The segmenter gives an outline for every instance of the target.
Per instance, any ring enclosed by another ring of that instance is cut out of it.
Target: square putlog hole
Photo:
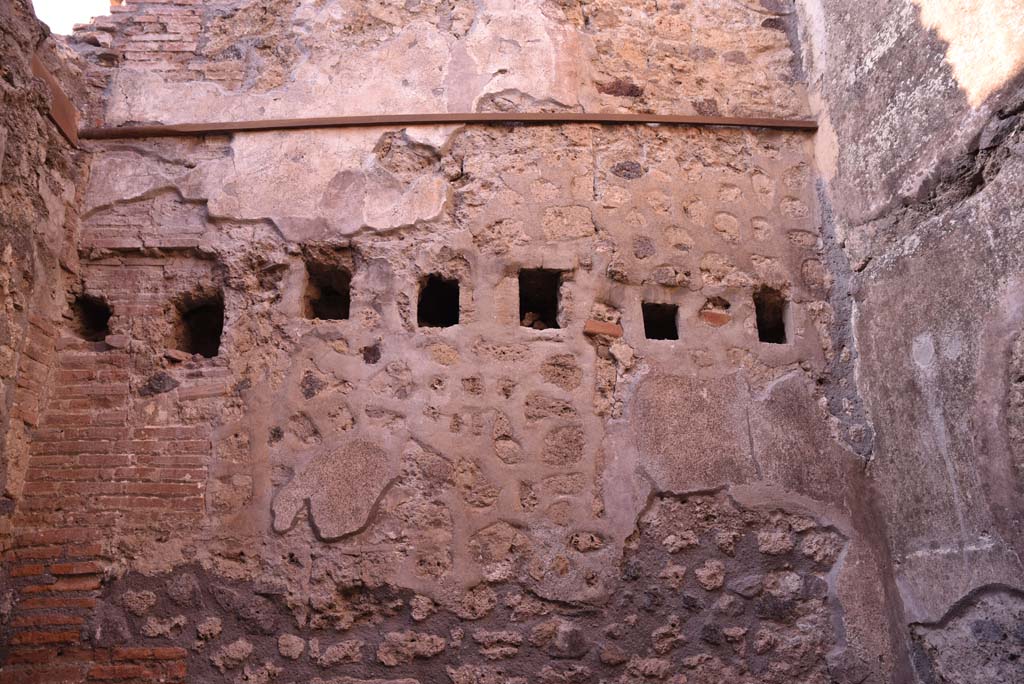
[[[87,295],[80,295],[75,298],[71,308],[76,331],[81,338],[88,341],[102,341],[110,334],[109,323],[112,313],[110,306],[100,298]]]
[[[678,340],[678,306],[673,304],[649,303],[643,302],[642,307],[645,335],[647,339],[656,340]]]
[[[784,345],[787,341],[786,318],[788,303],[780,292],[771,288],[761,288],[754,293],[753,297],[755,306],[756,320],[759,342]]]
[[[225,310],[222,296],[218,295],[191,299],[179,307],[179,318],[175,323],[173,331],[172,347],[190,354],[198,354],[207,358],[212,358],[218,355],[223,331]]]
[[[348,270],[335,265],[306,261],[307,283],[304,298],[304,313],[306,318],[324,320],[346,320],[350,317],[351,294],[351,274]]]
[[[419,327],[450,327],[458,324],[460,311],[459,298],[459,283],[457,279],[448,279],[436,274],[431,274],[423,281],[419,294],[417,312],[417,322]]]
[[[519,272],[519,311],[521,326],[540,330],[560,327],[558,319],[560,292],[562,280],[562,271],[546,269],[524,269]]]

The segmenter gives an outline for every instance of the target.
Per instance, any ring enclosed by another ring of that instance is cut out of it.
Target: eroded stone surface
[[[310,520],[320,538],[327,540],[335,540],[358,531],[365,525],[374,506],[391,478],[387,454],[373,443],[355,440],[327,452],[314,455],[310,463],[282,488],[273,503],[274,529],[280,533],[292,527],[301,507],[308,503]]]
[[[114,584],[104,596],[99,612],[106,623],[118,616],[127,623],[126,641],[147,623],[124,608],[125,596],[153,592],[155,616],[172,615],[177,607],[172,590],[181,576],[198,577],[195,607],[221,611],[224,631],[195,644],[189,662],[192,674],[211,682],[256,660],[288,674],[290,681],[305,681],[326,669],[340,673],[359,667],[359,681],[405,681],[404,673],[419,681],[504,680],[512,672],[528,681],[558,681],[563,677],[593,677],[613,681],[680,681],[684,678],[749,677],[771,682],[823,676],[829,666],[824,655],[834,646],[833,611],[827,580],[835,555],[817,558],[797,550],[829,537],[839,550],[847,543],[841,534],[806,517],[740,506],[723,495],[678,496],[658,495],[643,512],[628,543],[609,603],[580,611],[579,606],[542,600],[514,580],[492,580],[487,588],[471,592],[472,600],[422,613],[423,596],[374,583],[373,576],[352,574],[363,562],[351,558],[346,567],[334,567],[329,585],[314,589],[293,573],[280,590],[271,593],[261,615],[284,631],[261,631],[251,604],[223,602],[224,593],[242,598],[259,589],[244,582],[224,582],[195,567],[149,578],[135,572]],[[763,537],[784,532],[792,536],[795,545],[770,554],[761,549]],[[693,541],[681,551],[663,543],[670,536]],[[187,635],[168,634],[159,643],[188,645]],[[678,570],[681,564],[698,569],[692,576]],[[342,606],[349,619],[336,621]]]
[[[1024,664],[1020,663],[1024,655],[1024,602],[1017,593],[993,588],[986,588],[956,608],[940,625],[915,625],[913,632],[917,648],[915,663],[924,681],[1012,681],[1024,674]]]
[[[127,59],[114,74],[107,118],[112,124],[133,121],[182,121],[182,117],[231,119],[288,118],[298,106],[311,116],[388,112],[472,111],[482,107],[516,106],[523,100],[548,106],[597,108],[628,105],[704,114],[796,113],[803,111],[802,88],[794,78],[787,7],[744,7],[702,1],[666,11],[646,12],[617,2],[559,3],[534,0],[513,5],[502,0],[441,2],[434,0],[407,5],[384,2],[270,0],[221,2],[155,9],[147,16],[116,15],[99,26],[120,28],[97,53],[123,53]],[[730,83],[730,98],[722,97],[715,83]],[[191,112],[177,106],[187,92]]]
[[[674,491],[697,490],[712,487],[727,478],[732,482],[743,483],[755,476],[750,447],[750,438],[745,406],[748,401],[746,390],[737,376],[720,378],[707,382],[676,376],[648,378],[638,389],[633,410],[636,436],[644,455],[644,469],[651,474],[659,489]]]
[[[797,4],[807,29],[805,51],[823,124],[815,152],[823,178],[822,196],[832,207],[835,238],[850,260],[851,361],[857,357],[859,388],[876,436],[871,472],[893,555],[896,587],[907,621],[935,625],[964,599],[992,584],[1020,587],[1020,474],[1014,440],[1015,340],[1022,322],[1018,293],[1024,267],[1019,257],[1020,198],[1006,190],[1021,183],[1020,73],[1006,67],[1019,53],[1014,47],[972,74],[966,63],[979,54],[992,54],[990,40],[1000,32],[967,29],[1019,10],[1010,2],[965,2],[951,15],[942,3],[909,0],[895,3],[863,3],[852,14],[815,1]],[[923,677],[922,670],[906,656],[896,678]],[[916,77],[909,81],[894,74],[895,65]],[[941,676],[956,681],[963,673],[946,670]]]
[[[911,2],[839,10],[809,2],[686,2],[240,0],[131,2],[74,36],[78,57],[45,56],[94,124],[411,112],[576,110],[786,116],[805,114],[804,75],[830,103],[819,135],[750,129],[566,125],[332,129],[87,143],[77,187],[64,144],[51,135],[25,74],[38,32],[17,0],[2,45],[20,61],[4,74],[0,150],[5,215],[0,288],[11,296],[0,330],[0,378],[21,414],[5,448],[11,521],[1,620],[17,677],[62,667],[59,677],[245,682],[518,682],[904,681],[918,664],[955,678],[958,660],[1004,677],[994,645],[960,659],[942,655],[965,630],[960,617],[933,624],[980,583],[1016,581],[1020,314],[1014,195],[1020,131],[1016,106],[1002,95],[974,111],[933,106],[955,96],[932,35],[918,39]],[[781,303],[782,338],[761,335],[755,292]],[[520,269],[557,271],[548,292],[520,291]],[[937,145],[975,140],[977,146],[932,174]],[[1009,626],[1014,603],[985,600],[969,611]],[[965,126],[922,132],[913,108],[925,107]],[[675,308],[671,336],[645,321],[644,303]],[[81,318],[83,293],[110,308],[105,330]],[[906,621],[917,621],[918,662],[905,653]],[[864,106],[836,108],[852,82]],[[927,78],[906,80],[907,65],[920,64]]]

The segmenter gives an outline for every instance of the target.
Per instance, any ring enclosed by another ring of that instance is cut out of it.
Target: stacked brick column
[[[11,417],[29,427],[38,425],[43,401],[46,396],[46,386],[53,357],[56,331],[51,323],[38,316],[30,315],[28,319],[29,326],[24,346],[20,357],[16,385],[15,399]]]
[[[56,353],[56,368],[47,405],[35,430],[23,497],[15,514],[14,545],[6,554],[16,595],[10,638],[11,650],[0,678],[1,683],[84,681],[183,681],[185,652],[175,648],[91,648],[87,646],[103,636],[89,633],[88,621],[103,583],[109,541],[118,531],[153,525],[169,518],[195,520],[203,512],[206,469],[203,455],[209,452],[208,428],[201,426],[151,426],[132,416],[130,355],[124,352],[92,349],[86,343],[75,343]]]
[[[234,61],[221,64],[189,66],[190,62],[196,57],[202,25],[202,11],[208,3],[201,0],[130,0],[126,5],[111,7],[111,15],[96,18],[92,24],[79,27],[76,36],[79,41],[99,47],[101,62],[120,64],[128,63],[141,64],[156,72],[164,72],[171,78],[201,78],[236,84],[244,77],[244,67]]]

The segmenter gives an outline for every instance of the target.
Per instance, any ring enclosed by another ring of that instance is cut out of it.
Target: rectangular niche
[[[651,340],[678,340],[678,306],[673,304],[643,302],[642,309],[645,337]]]
[[[168,346],[190,354],[197,354],[207,358],[212,358],[218,355],[223,331],[225,311],[223,296],[219,292],[214,294],[190,295],[183,299],[176,308],[177,318],[172,329],[172,337]]]
[[[101,298],[83,294],[76,297],[71,306],[71,310],[76,331],[81,338],[88,341],[102,341],[110,334],[109,323],[112,313],[110,306]]]
[[[328,260],[306,258],[307,283],[303,299],[304,316],[309,319],[328,320],[346,320],[350,317],[352,272],[346,267]]]
[[[519,314],[521,326],[540,330],[560,328],[558,317],[560,302],[560,293],[563,271],[548,269],[540,269],[522,269],[519,273]]]
[[[763,343],[780,344],[787,343],[786,321],[788,304],[783,295],[777,290],[763,286],[753,294],[755,309],[757,330],[759,341]]]
[[[417,307],[417,322],[419,327],[450,327],[458,324],[460,311],[459,294],[459,283],[457,279],[448,279],[438,274],[430,274],[421,283]]]

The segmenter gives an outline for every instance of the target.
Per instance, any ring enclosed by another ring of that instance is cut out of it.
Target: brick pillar
[[[202,515],[206,472],[204,454],[209,452],[208,426],[135,425],[131,414],[130,355],[124,352],[93,350],[94,345],[76,343],[58,353],[48,401],[33,436],[24,493],[15,512],[13,546],[5,554],[16,593],[10,628],[10,649],[0,673],[0,683],[110,681],[126,682],[185,681],[185,650],[173,648],[94,648],[87,626],[89,617],[97,605],[108,559],[107,548],[112,536],[122,530],[143,528],[164,516],[193,518]]]

